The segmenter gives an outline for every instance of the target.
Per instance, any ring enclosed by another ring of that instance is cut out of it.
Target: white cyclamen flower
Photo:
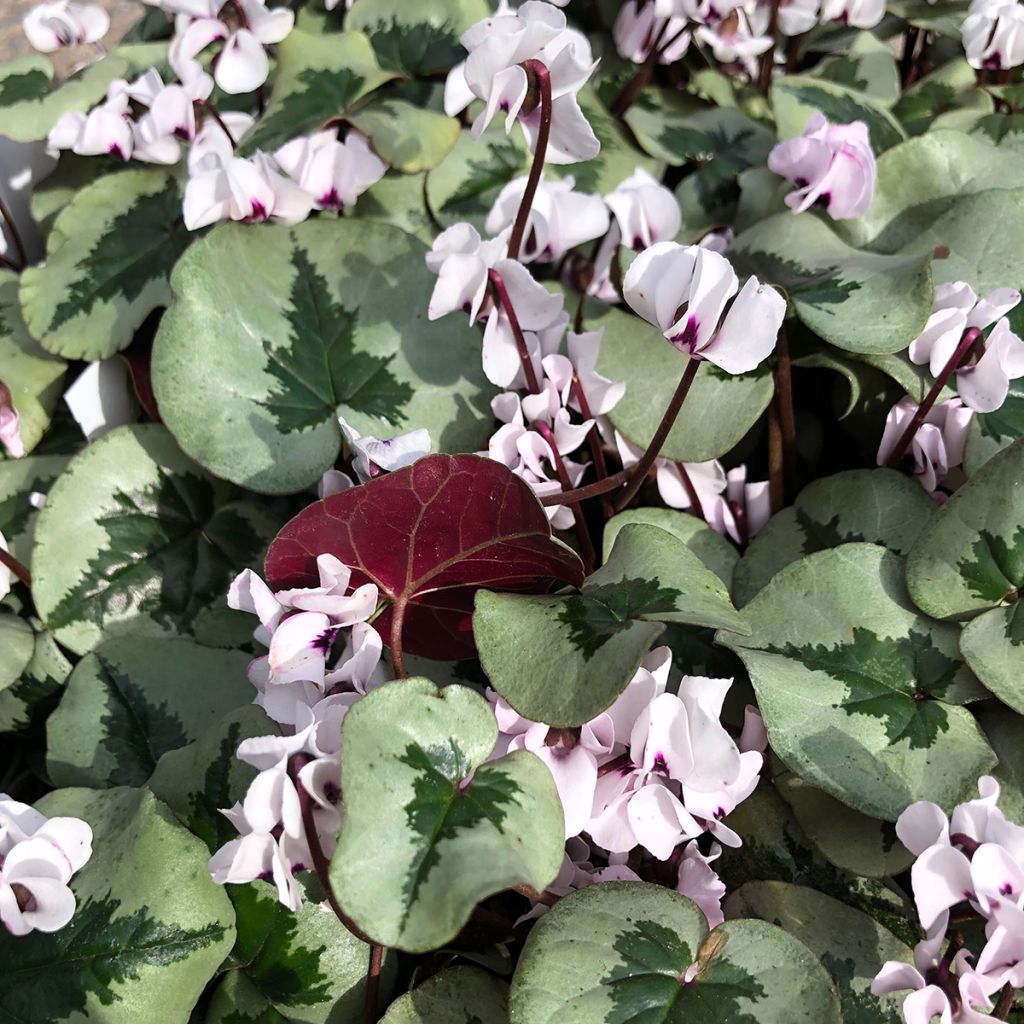
[[[360,195],[382,178],[387,170],[387,165],[371,150],[368,138],[354,130],[350,131],[342,143],[334,130],[325,130],[312,136],[294,139],[277,150],[274,155],[277,163],[298,185],[312,197],[317,210],[341,210],[352,206]]]
[[[962,38],[968,61],[976,69],[1000,70],[1014,68],[1024,63],[1024,4],[1005,0],[974,0],[961,27]]]
[[[49,53],[64,47],[97,42],[108,32],[110,22],[109,17],[102,7],[93,3],[76,3],[71,0],[57,0],[35,6],[25,16],[22,23],[25,34],[32,46],[40,52]]]

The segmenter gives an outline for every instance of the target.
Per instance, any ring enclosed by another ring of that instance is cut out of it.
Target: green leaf
[[[694,515],[666,508],[642,507],[629,509],[614,516],[606,523],[603,536],[603,561],[607,562],[611,555],[615,540],[625,525],[640,523],[658,527],[684,542],[703,564],[720,578],[728,589],[731,585],[734,571],[740,555],[731,542]]]
[[[238,746],[243,740],[277,733],[278,728],[259,707],[250,704],[231,711],[203,732],[196,740],[178,748],[169,750],[160,756],[147,785],[157,797],[169,806],[184,826],[206,844],[211,853],[238,836],[237,830],[220,811],[243,800],[249,785],[256,775],[256,770],[236,757]]]
[[[382,67],[405,76],[429,75],[448,70],[457,63],[465,59],[465,51],[459,41],[461,34],[473,24],[489,16],[490,8],[484,0],[421,0],[414,4],[399,0],[358,0],[346,16],[345,24],[348,29],[365,33],[370,39]]]
[[[810,213],[795,215],[791,212],[772,216],[740,234],[729,247],[729,256],[740,273],[756,275],[761,281],[785,288],[796,317],[827,342],[850,352],[887,353],[901,350],[921,331],[931,311],[933,292],[930,268],[931,250],[916,249],[913,253],[887,257],[852,248],[823,220]]]
[[[843,804],[825,792],[812,786],[784,768],[773,774],[774,784],[781,795],[789,804],[800,826],[815,845],[837,867],[856,875],[879,878],[896,875],[909,868],[915,859],[898,839],[893,823],[871,818]]]
[[[528,172],[531,158],[520,130],[506,136],[502,122],[495,120],[479,139],[474,139],[469,129],[462,130],[454,147],[441,162],[428,173],[426,181],[426,196],[430,210],[442,228],[458,222],[467,221],[483,233],[486,218],[501,189],[511,180]]]
[[[198,242],[179,263],[172,280],[176,299],[161,322],[153,353],[153,381],[162,416],[184,450],[213,473],[262,492],[291,493],[313,484],[337,459],[341,445],[338,413],[362,433],[385,436],[425,426],[437,451],[469,451],[483,447],[493,422],[488,402],[494,391],[482,375],[479,334],[457,316],[430,323],[425,315],[434,279],[424,263],[425,246],[397,228],[358,219],[320,220],[295,227],[223,225]]]
[[[396,76],[380,67],[367,37],[360,32],[350,31],[317,35],[294,29],[277,47],[277,71],[266,112],[242,141],[242,151],[247,154],[259,149],[271,152],[293,138],[316,131],[328,120],[346,115],[357,101]]]
[[[154,309],[170,301],[169,274],[194,236],[184,228],[180,193],[172,175],[164,169],[128,170],[102,177],[79,191],[57,218],[47,241],[46,262],[22,273],[20,295],[27,327],[48,351],[72,358],[105,359],[130,343],[137,328]]]
[[[893,116],[867,94],[834,82],[830,82],[806,75],[786,75],[776,79],[772,86],[771,99],[780,138],[787,139],[801,135],[809,116],[816,111],[823,113],[830,122],[845,124],[859,119],[867,124],[872,146],[876,153],[882,153],[905,139],[905,132]]]
[[[1024,747],[1024,717],[1007,713],[1005,708],[997,702],[993,701],[981,706],[978,712],[979,721],[989,741],[999,758],[999,764],[990,772],[1000,784],[1001,790],[999,803],[1001,809],[1009,820],[1018,822],[1024,819],[1024,759],[1020,756]]]
[[[1024,436],[1024,381],[1011,381],[1008,395],[1002,406],[994,412],[986,414],[976,414],[972,417],[964,460],[964,469],[970,477],[995,454],[1007,447],[1015,440]]]
[[[754,634],[749,638],[720,632],[719,641],[739,654],[750,674],[773,748],[796,774],[868,816],[894,821],[910,802],[928,799],[947,807],[963,798],[975,779],[996,761],[973,717],[957,704],[980,696],[976,681],[957,656],[955,627],[927,619],[912,608],[903,580],[903,558],[869,544],[847,544],[810,555],[782,570],[743,610]]]
[[[743,847],[725,850],[714,866],[730,892],[752,879],[779,881],[811,887],[865,913],[909,944],[915,943],[919,937],[914,908],[902,891],[881,880],[853,876],[833,865],[809,839],[797,821],[790,806],[784,802],[774,787],[764,782],[726,818],[726,823],[743,838]]]
[[[14,556],[31,568],[31,550],[38,510],[32,503],[31,496],[35,493],[46,495],[68,463],[68,458],[61,455],[48,456],[36,456],[0,462],[0,528]]]
[[[252,689],[245,673],[249,659],[245,653],[207,648],[185,639],[154,639],[128,636],[107,641],[81,660],[70,675],[60,705],[47,721],[47,772],[56,786],[88,785],[97,788],[122,785],[141,785],[149,779],[162,755],[197,739],[225,714],[251,699]]]
[[[229,583],[243,567],[259,565],[267,540],[279,524],[273,508],[234,499],[232,486],[211,478],[183,456],[164,427],[146,425],[117,428],[73,458],[53,488],[38,520],[33,558],[33,594],[39,613],[61,643],[80,654],[92,649],[106,636],[128,633],[149,637],[195,633],[211,608],[223,609]]]
[[[830,974],[838,990],[844,1024],[902,1024],[902,993],[876,997],[870,991],[873,978],[888,960],[912,963],[912,950],[870,917],[810,888],[769,881],[752,881],[727,897],[724,907],[728,918],[758,919],[774,923],[808,947]]]
[[[893,253],[919,241],[921,235],[928,235],[936,219],[968,197],[990,189],[1012,189],[1019,184],[1024,168],[1024,154],[1004,153],[989,140],[957,131],[937,129],[903,143],[878,158],[875,197],[867,213],[861,218],[841,222],[838,230],[854,246],[868,245],[877,252]],[[940,274],[947,261],[936,262],[935,271]],[[988,213],[982,223],[998,224]],[[949,239],[942,242],[955,249]]]
[[[900,98],[901,88],[896,60],[892,49],[869,32],[859,32],[845,52],[837,56],[829,56],[808,73],[809,77],[831,82],[857,92],[886,107],[892,105]]]
[[[231,886],[230,893],[236,910],[238,938],[229,963],[231,968],[214,994],[206,1023],[234,1024],[253,1019],[265,1024],[288,1021],[294,1024],[342,1024],[362,1018],[369,954],[368,946],[353,936],[323,901],[314,880],[307,885],[301,908],[294,913],[279,903],[271,883],[259,881],[245,886]],[[395,959],[386,955],[381,972],[381,1001],[385,1000],[392,983]]]
[[[983,113],[990,113],[992,109],[991,97],[977,87],[975,70],[961,57],[942,64],[907,90],[894,106],[893,113],[912,137],[926,132],[935,119],[953,110],[976,110]]]
[[[879,544],[901,555],[908,553],[934,507],[933,502],[918,484],[904,474],[884,469],[847,471],[816,480],[801,491],[793,505],[778,512],[753,539],[736,569],[733,594],[739,606],[745,605],[783,568],[807,554],[858,541]]]
[[[52,635],[41,628],[41,623],[34,619],[29,622],[3,613],[0,618],[0,681],[0,733],[20,730],[38,724],[48,712],[71,670],[71,665],[54,640]],[[28,635],[24,631],[24,626],[28,626]]]
[[[606,564],[589,578],[578,595],[537,597],[479,591],[472,624],[482,666],[494,689],[525,718],[561,727],[580,725],[610,706],[627,685],[662,630],[660,623],[682,623],[747,632],[746,623],[731,605],[725,585],[680,538],[656,526],[636,522],[622,526]]]
[[[1024,713],[1024,679],[1020,670],[1024,653],[1024,612],[1020,600],[1024,579],[1024,440],[1020,440],[992,457],[945,505],[936,510],[908,556],[907,581],[911,596],[921,609],[942,619],[962,620],[976,616],[964,628],[959,645],[964,658],[988,688],[1018,712]]]
[[[130,64],[118,55],[112,54],[77,71],[54,89],[49,88],[54,71],[49,61],[36,54],[0,65],[0,134],[18,142],[27,142],[46,138],[50,130],[63,114],[78,110],[85,111],[105,95],[108,85],[115,79],[128,76]]]
[[[517,1024],[596,1024],[646,1020],[675,1024],[777,1024],[799,1020],[840,1024],[838,996],[828,976],[809,949],[782,930],[760,921],[727,922],[708,934],[705,917],[693,902],[667,889],[644,883],[610,882],[585,888],[559,901],[531,931],[512,982],[510,998],[511,1018]],[[691,980],[684,980],[687,969],[699,962],[700,968]]]
[[[227,897],[206,872],[207,849],[176,822],[168,809],[146,791],[125,788],[101,791],[83,789],[57,790],[37,805],[46,816],[70,815],[85,819],[93,829],[93,857],[70,883],[78,904],[72,922],[57,933],[14,937],[0,929],[0,1015],[12,1021],[102,1020],[106,1024],[136,1024],[143,1019],[169,1024],[187,1024],[196,1001],[227,955],[234,940],[234,917]]]
[[[10,391],[14,405],[20,416],[20,434],[27,453],[31,452],[42,438],[62,394],[66,365],[65,361],[49,354],[29,333],[24,322],[18,297],[18,275],[6,270],[0,270],[0,380]]]
[[[352,124],[371,139],[374,149],[383,160],[397,170],[409,173],[417,173],[437,166],[453,148],[460,136],[460,125],[458,121],[441,113],[417,107],[401,99],[373,99],[349,118]]]
[[[381,1024],[508,1024],[508,986],[489,972],[473,966],[455,966],[441,972],[396,1000],[382,1019]]]
[[[382,686],[357,703],[346,716],[342,752],[342,783],[346,814],[331,865],[331,879],[341,904],[363,930],[384,945],[416,952],[437,948],[453,938],[467,921],[477,901],[522,883],[542,891],[556,876],[563,858],[564,824],[562,808],[548,768],[532,754],[521,750],[485,764],[498,735],[491,705],[467,687],[450,686],[440,691],[426,679],[409,679]]]
[[[650,442],[685,369],[686,359],[662,335],[658,329],[616,308],[605,306],[587,312],[585,330],[605,330],[597,369],[602,375],[626,383],[626,393],[609,415],[612,424],[633,443],[644,448]],[[767,408],[774,391],[770,369],[766,363],[750,374],[730,375],[707,363],[698,371],[687,398],[661,452],[665,458],[690,462],[705,461],[725,455],[739,442]]]
[[[425,189],[426,173],[414,175],[400,174],[388,174],[359,198],[358,208],[354,210],[355,215],[361,219],[383,222],[402,229],[426,244],[431,246],[437,235],[437,226],[426,206]]]

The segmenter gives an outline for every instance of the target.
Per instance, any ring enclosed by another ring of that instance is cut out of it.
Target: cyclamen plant
[[[1024,6],[1018,1],[886,5],[874,0],[424,0],[146,0],[137,25],[116,42],[103,5],[58,0],[23,10],[26,42],[42,54],[65,48],[79,69],[58,84],[45,57],[26,55],[0,67],[0,1019],[31,1022],[551,1024],[625,1021],[892,1024],[1024,1019],[1024,186],[1021,122]]]

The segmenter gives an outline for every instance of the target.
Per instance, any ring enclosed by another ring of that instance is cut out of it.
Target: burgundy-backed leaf
[[[407,605],[403,635],[405,650],[427,657],[446,659],[474,656],[471,621],[474,592],[480,588],[502,591],[544,592],[555,579],[579,586],[583,580],[583,566],[576,554],[553,537],[545,514],[531,488],[502,465],[473,455],[431,455],[408,467],[312,504],[284,526],[269,549],[265,575],[274,589],[316,585],[316,556],[330,552],[353,569],[352,586],[373,581],[391,602]],[[391,608],[375,623],[384,637],[389,636]]]
[[[134,391],[147,417],[154,423],[162,423],[151,379],[151,358],[155,333],[163,313],[162,307],[150,314],[136,333],[133,342],[119,354],[127,365]]]

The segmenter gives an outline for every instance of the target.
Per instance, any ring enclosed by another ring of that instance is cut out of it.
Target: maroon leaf
[[[545,592],[555,579],[582,585],[583,565],[573,551],[553,537],[545,513],[529,486],[499,463],[471,455],[431,455],[408,467],[312,504],[284,526],[270,547],[266,562],[266,579],[275,590],[317,584],[316,556],[330,552],[353,569],[352,587],[372,581],[392,603],[375,624],[387,638],[394,612],[404,615],[403,646],[410,652],[432,658],[451,659],[475,656],[471,624],[473,595],[478,588],[507,591]]]

